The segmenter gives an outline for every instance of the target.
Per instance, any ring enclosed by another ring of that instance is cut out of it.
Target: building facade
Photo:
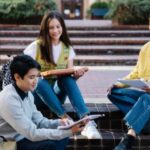
[[[55,1],[57,4],[59,10],[63,15],[65,19],[87,19],[88,17],[88,10],[89,10],[92,3],[96,1],[97,0],[55,0]],[[110,1],[108,0],[102,0],[105,1]]]

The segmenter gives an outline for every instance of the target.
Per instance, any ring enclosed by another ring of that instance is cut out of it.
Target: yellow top
[[[47,62],[41,58],[40,43],[42,42],[39,40],[37,40],[37,51],[36,60],[41,66],[41,70],[42,72],[45,71],[56,69],[63,69],[67,68],[69,54],[69,50],[71,50],[63,44],[65,43],[62,43],[62,49],[60,55],[56,64],[56,65],[52,63]],[[44,78],[48,79],[52,84],[56,79],[58,77],[54,76],[48,76]]]
[[[142,48],[139,54],[138,60],[136,65],[133,70],[129,73],[130,74],[126,76],[125,79],[138,79],[142,78],[147,81],[149,81],[150,79],[150,42],[147,42]]]

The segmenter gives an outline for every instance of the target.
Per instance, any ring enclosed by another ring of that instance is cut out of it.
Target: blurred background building
[[[93,4],[95,2],[99,0],[56,0],[55,3],[56,1],[59,10],[63,15],[65,19],[86,19],[90,16],[88,16],[88,12],[90,8],[91,4]],[[100,0],[103,1],[108,2],[111,0]]]

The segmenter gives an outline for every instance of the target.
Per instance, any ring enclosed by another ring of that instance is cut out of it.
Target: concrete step
[[[78,66],[79,64],[79,66],[83,66],[88,65],[86,66],[91,66],[96,65],[94,66],[105,65],[135,65],[137,61],[138,55],[106,55],[96,56],[98,55],[94,56],[96,55],[92,56],[82,55],[77,55],[74,60],[74,64]]]
[[[107,29],[109,30],[91,30],[83,31],[85,30],[81,31],[83,30],[78,31],[80,30],[68,31],[68,32],[71,38],[72,37],[80,37],[84,38],[89,37],[135,37],[133,36],[137,37],[139,36],[142,37],[149,37],[150,35],[150,31],[148,30],[137,30],[133,31],[129,30],[121,31],[123,30],[119,31],[121,30],[111,30]]]
[[[76,52],[77,56],[75,59],[75,64],[80,65],[118,65],[120,62],[120,65],[135,65],[139,51],[142,45],[149,41],[148,35],[150,35],[150,31],[146,28],[142,28],[138,29],[137,26],[128,26],[128,29],[124,26],[119,26],[124,30],[119,30],[114,27],[110,26],[105,27],[103,26],[98,26],[99,21],[96,21],[92,27],[93,22],[85,21],[74,21],[78,24],[73,24],[73,22],[67,21],[67,26],[69,29],[68,31],[71,37],[71,41],[74,48]],[[13,55],[20,54],[24,48],[36,39],[39,30],[39,26],[29,25],[0,25],[0,39],[0,55],[5,55],[9,56]],[[10,58],[8,57],[2,58],[0,63],[4,63]],[[83,27],[84,22],[90,22]],[[104,25],[107,22],[103,21]],[[128,55],[132,55],[129,58]],[[84,27],[86,28],[81,31]]]
[[[134,54],[138,54],[140,49],[141,49],[142,45],[77,45],[73,46],[77,55],[104,55],[104,54],[107,55],[117,55],[121,54],[122,55],[127,54],[131,55]]]
[[[142,45],[149,41],[149,38],[147,37],[118,37],[120,38],[113,37],[109,38],[109,37],[106,38],[98,37],[96,38],[71,38],[71,41],[73,45],[105,45],[103,44],[110,45]],[[3,37],[1,38],[0,39],[0,43],[4,45],[4,44],[8,44],[17,45],[15,44],[22,45],[27,45],[29,44],[37,38],[33,38],[29,37],[31,38],[19,37]]]
[[[88,23],[86,26],[82,25],[76,25],[78,24],[71,25],[67,25],[68,30],[82,30],[80,31],[89,30],[149,30],[149,25],[109,25],[111,24],[105,25],[107,24],[103,25],[97,24],[95,25],[93,21],[92,25],[88,25]]]
[[[9,30],[0,30],[0,37],[7,37],[5,36],[12,37],[37,37],[39,33],[39,30],[11,30],[7,29]]]
[[[74,64],[77,66],[91,66],[112,65],[134,65],[136,64],[138,55],[103,55],[99,56],[95,55],[78,55],[76,56],[75,56],[74,60]],[[10,56],[12,57],[10,57],[6,55],[0,55],[0,65],[4,64],[5,63],[13,57],[13,55]]]
[[[68,33],[70,37],[80,37],[84,38],[89,37],[134,37],[132,36],[139,37],[137,36],[142,37],[149,37],[150,35],[150,31],[148,30],[122,30],[124,31],[116,30],[86,30],[88,31],[84,30],[69,30]],[[5,36],[12,37],[37,37],[39,34],[39,30],[0,30],[0,37],[7,37]]]
[[[16,55],[21,54],[26,47],[28,45],[0,45],[0,55],[7,55],[11,56],[12,55]]]
[[[117,37],[119,38],[115,37],[104,37],[106,38],[102,37],[104,38],[100,37],[96,37],[98,38],[71,38],[71,40],[74,46],[75,45],[105,45],[103,44],[110,45],[140,45],[145,43],[149,41],[149,38],[145,37],[144,38],[138,37]]]
[[[129,54],[138,54],[140,49],[141,49],[142,45],[136,45],[138,46],[134,45],[77,45],[73,46],[73,47],[77,55],[100,55],[105,54],[105,55],[109,54],[108,55]],[[1,45],[0,48],[0,54],[5,54],[9,55],[18,54],[22,53],[22,52],[26,47],[26,45],[13,45],[9,44],[11,45]]]
[[[14,24],[0,24],[0,30],[31,30],[31,31],[35,30],[39,30],[40,29],[40,25],[28,25]]]
[[[81,31],[86,30],[103,30],[107,29],[114,30],[148,30],[149,28],[149,26],[147,25],[112,25],[111,21],[107,20],[106,21],[104,20],[75,20],[71,21],[73,20],[66,20],[65,23],[66,21],[66,26],[68,29],[69,30],[83,30]],[[9,24],[0,24],[0,30],[19,30],[17,29],[24,30],[39,30],[40,26],[38,25],[25,25]]]
[[[133,68],[133,66],[88,66],[89,70],[89,71],[84,74],[84,76],[80,77],[77,81],[77,83],[80,89],[86,103],[110,103],[110,101],[106,98],[108,87],[109,89],[111,85],[112,87],[112,83],[114,83],[118,80],[116,79],[120,79],[126,76]]]

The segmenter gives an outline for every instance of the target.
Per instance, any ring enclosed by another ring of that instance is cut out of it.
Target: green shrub
[[[109,3],[107,2],[103,2],[99,0],[95,1],[97,2],[92,3],[92,5],[91,5],[89,10],[87,11],[87,15],[89,18],[93,18],[93,11],[97,11],[96,12],[99,13],[98,11],[103,11],[101,10],[98,9],[106,9],[104,11],[108,11],[109,5]],[[104,17],[106,13],[104,13],[104,15],[100,13],[101,14],[97,14],[100,16],[98,18],[98,16],[95,18],[93,19],[100,19]]]
[[[4,0],[0,0],[0,20],[5,23],[29,23],[33,24],[35,23],[39,23],[41,19],[45,12],[45,11],[49,10],[53,10],[57,9],[56,6],[55,2],[52,0]]]
[[[104,2],[96,1],[98,2],[94,2],[91,6],[91,9],[96,8],[108,8],[108,3]]]
[[[116,20],[120,23],[123,24],[148,24],[148,19],[150,16],[150,0],[113,0],[109,9],[109,11],[106,17],[109,18]]]

